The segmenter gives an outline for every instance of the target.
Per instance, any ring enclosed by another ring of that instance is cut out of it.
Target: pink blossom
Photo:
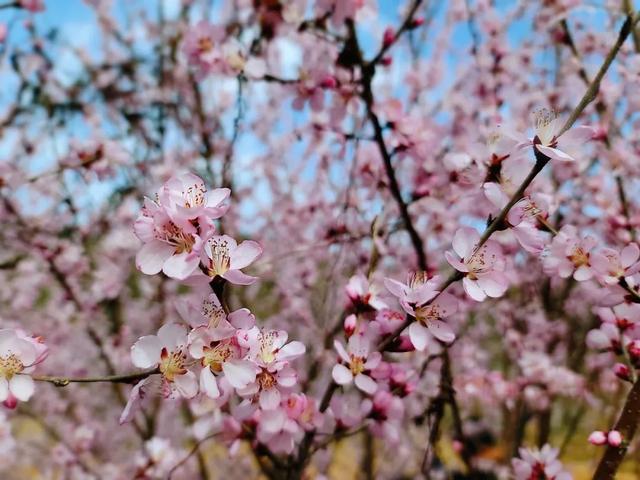
[[[533,138],[528,138],[521,134],[512,132],[507,129],[503,128],[503,132],[507,135],[521,142],[520,147],[532,145],[538,151],[551,159],[561,161],[575,161],[576,152],[580,147],[593,138],[595,131],[594,127],[584,126],[575,127],[564,133],[560,134],[563,124],[561,120],[554,111],[543,108],[534,112],[534,134]]]
[[[557,459],[558,451],[547,444],[543,446],[541,450],[534,450],[523,448],[519,449],[520,458],[514,458],[512,461],[516,480],[544,479],[547,480],[571,480],[572,476],[564,470],[562,463]]]
[[[189,369],[187,353],[187,333],[184,328],[176,324],[166,324],[159,329],[157,335],[149,335],[141,337],[131,348],[132,363],[137,367],[145,369],[157,367],[162,376],[167,390],[165,396],[170,397],[177,397],[192,398],[198,393],[198,384],[196,375]]]
[[[245,388],[255,380],[258,369],[253,363],[243,358],[244,352],[234,337],[220,340],[214,340],[208,337],[208,329],[198,329],[195,333],[199,336],[198,340],[193,342],[189,349],[191,356],[201,361],[202,369],[200,375],[200,389],[211,398],[220,398],[220,390],[215,376],[223,374],[226,379],[233,388],[240,389]]]
[[[590,261],[594,271],[606,284],[617,284],[621,278],[633,275],[640,270],[640,247],[635,243],[630,243],[622,249],[620,253],[616,250],[608,248],[603,248],[592,254]]]
[[[262,253],[262,249],[258,243],[250,240],[244,241],[238,245],[236,241],[231,237],[227,235],[215,235],[208,239],[203,248],[202,261],[207,275],[212,278],[219,276],[234,284],[243,285],[248,285],[254,283],[257,278],[244,274],[241,270],[255,261]]]
[[[202,248],[202,241],[195,226],[187,220],[173,220],[166,210],[156,202],[146,198],[142,212],[135,223],[135,233],[144,244],[136,256],[136,266],[144,273],[150,275],[157,274],[162,270],[167,276],[178,279],[184,279],[191,275],[197,268],[200,262],[200,257],[199,253]]]
[[[598,242],[594,237],[587,235],[583,237],[579,237],[576,227],[569,225],[565,225],[554,238],[547,251],[544,252],[542,259],[545,272],[549,275],[557,274],[562,278],[567,278],[572,275],[575,280],[580,281],[589,280],[594,274],[591,261],[591,252]]]
[[[346,350],[343,344],[336,340],[334,342],[334,346],[339,355],[339,363],[334,366],[332,372],[332,376],[335,382],[340,385],[347,385],[354,382],[357,387],[364,392],[370,394],[375,393],[377,386],[376,382],[369,375],[371,371],[377,367],[381,360],[381,354],[378,352],[370,352],[370,342],[362,334],[350,336]]]
[[[30,375],[33,371],[36,365],[40,363],[46,358],[47,350],[41,339],[28,336],[23,331],[12,329],[0,329],[0,402],[4,402],[6,406],[13,407],[19,401],[29,401],[35,390],[34,381]]]
[[[366,311],[372,309],[379,310],[387,307],[386,303],[380,298],[376,288],[372,286],[366,276],[360,273],[351,277],[345,288],[348,297],[357,311]]]
[[[219,188],[208,192],[203,179],[191,173],[186,173],[172,178],[164,184],[159,195],[161,203],[165,207],[172,218],[179,220],[191,220],[201,217],[212,220],[222,217],[228,209],[228,205],[223,205],[231,193],[228,188]]]
[[[289,362],[303,355],[307,349],[301,342],[295,341],[287,343],[288,335],[285,331],[269,330],[261,330],[254,328],[247,333],[239,342],[249,347],[248,359],[255,363],[258,371],[255,381],[237,392],[244,397],[250,396],[258,398],[260,407],[265,410],[275,409],[279,406],[282,398],[280,390],[293,387],[297,380],[297,373],[289,366]]]
[[[448,293],[440,293],[436,290],[439,278],[435,277],[428,280],[425,274],[415,274],[410,276],[407,286],[389,278],[385,279],[385,284],[390,291],[399,298],[403,309],[409,314],[415,317],[416,321],[409,326],[409,335],[412,343],[417,350],[422,351],[426,348],[430,334],[445,343],[450,343],[456,338],[450,326],[441,320],[457,312],[457,300]]]
[[[468,227],[462,227],[456,231],[453,241],[453,248],[459,259],[450,251],[445,252],[446,259],[455,269],[464,273],[463,286],[468,295],[476,301],[483,301],[487,296],[496,298],[502,296],[508,287],[507,279],[504,273],[505,263],[499,245],[495,241],[489,240],[477,250],[476,246],[480,239],[480,235],[475,229]]]

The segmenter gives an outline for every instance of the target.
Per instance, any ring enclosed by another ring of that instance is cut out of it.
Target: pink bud
[[[638,340],[634,340],[627,345],[627,349],[630,356],[631,356],[632,360],[635,360],[640,359],[640,341]]]
[[[381,59],[381,64],[384,66],[388,66],[392,64],[392,57],[388,56],[386,56]]]
[[[620,432],[616,430],[613,430],[608,433],[607,438],[608,444],[613,447],[619,447],[622,443],[622,436]]]
[[[6,38],[7,34],[7,28],[6,24],[2,23],[0,23],[0,43],[4,42]]]
[[[425,17],[416,17],[411,21],[410,26],[411,29],[419,27],[423,25],[425,21],[424,18]]]
[[[588,440],[591,444],[599,446],[603,445],[608,442],[607,441],[607,436],[605,432],[599,431],[594,431],[589,435]]]
[[[394,351],[401,352],[405,352],[414,351],[415,349],[408,335],[401,335],[394,343]]]
[[[355,331],[357,324],[357,320],[356,315],[352,314],[347,316],[344,322],[344,331],[347,337],[350,337]]]
[[[336,78],[332,75],[327,74],[322,80],[320,83],[320,87],[327,89],[333,89],[337,87],[337,82]]]
[[[386,47],[390,46],[394,41],[395,39],[395,31],[390,27],[389,27],[384,31],[383,38],[383,45]]]
[[[627,381],[631,381],[631,377],[629,368],[625,365],[621,363],[616,363],[613,368],[613,370],[616,376],[621,379]]]
[[[592,140],[599,140],[601,141],[606,139],[608,135],[607,129],[603,126],[597,126],[594,130],[592,138]]]

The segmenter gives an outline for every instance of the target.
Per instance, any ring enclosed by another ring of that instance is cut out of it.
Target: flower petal
[[[31,376],[27,375],[15,375],[9,382],[9,390],[18,400],[23,401],[28,401],[33,394],[35,390],[35,386],[34,381]]]
[[[158,337],[154,335],[140,337],[131,348],[131,354],[132,362],[136,367],[143,368],[151,368],[159,363],[162,346]]]
[[[175,251],[174,247],[158,240],[154,240],[145,244],[144,244],[136,256],[136,266],[141,272],[150,275],[158,274],[162,269],[164,262],[172,256]]]

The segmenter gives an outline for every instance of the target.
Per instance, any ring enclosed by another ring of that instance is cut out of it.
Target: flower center
[[[574,248],[571,254],[568,258],[574,265],[577,268],[582,266],[589,265],[589,253],[585,252],[583,248],[578,246]]]
[[[544,108],[541,109],[536,111],[535,110],[534,115],[536,136],[542,145],[551,146],[554,141],[554,122],[557,118],[557,114],[555,111]]]
[[[169,382],[173,382],[176,376],[185,374],[187,370],[185,367],[186,355],[180,350],[169,353],[166,348],[163,348],[161,352],[161,359],[159,368],[161,373]]]
[[[193,235],[185,233],[185,232],[171,221],[170,221],[163,225],[161,232],[157,235],[157,238],[168,243],[176,248],[176,253],[179,254],[185,252],[191,252],[193,246],[195,242]]]
[[[437,320],[441,317],[438,306],[434,304],[417,307],[415,310],[415,317],[419,322],[424,324],[428,326],[431,322]]]
[[[363,357],[356,356],[352,354],[350,356],[350,369],[353,375],[355,376],[363,372],[365,369],[364,365],[365,361]]]
[[[10,380],[13,376],[22,372],[24,368],[23,364],[18,358],[15,354],[9,354],[9,357],[0,357],[0,376]]]
[[[419,271],[411,274],[409,278],[409,284],[410,288],[414,289],[419,287],[426,283],[428,279],[428,273],[423,271]]]
[[[222,320],[226,316],[224,310],[221,306],[207,300],[203,302],[202,309],[202,314],[204,317],[209,319],[208,328],[217,328]]]
[[[234,349],[229,343],[218,343],[217,345],[213,345],[210,347],[204,347],[203,350],[204,355],[202,359],[202,365],[210,368],[213,373],[221,373],[223,363],[228,359],[234,355]]]
[[[209,265],[208,272],[209,276],[214,277],[217,275],[222,275],[228,271],[230,267],[229,245],[226,240],[215,239],[211,241],[210,248],[211,246],[211,256],[209,260]]]
[[[477,274],[484,272],[488,267],[487,265],[486,250],[484,246],[476,252],[465,262],[470,271],[466,274],[470,279],[475,280],[477,279]]]
[[[210,52],[213,48],[213,42],[211,38],[209,37],[200,37],[198,40],[197,44],[199,49],[201,53],[205,53]]]
[[[268,332],[260,335],[259,343],[260,347],[259,355],[261,360],[264,364],[269,364],[275,361],[278,350],[277,348],[274,348],[274,344],[276,336],[274,332]]]
[[[192,208],[205,205],[206,188],[200,184],[194,184],[196,185],[189,186],[186,191],[183,191],[182,193],[184,200],[184,206],[187,208]]]
[[[273,374],[265,369],[261,369],[263,370],[257,375],[256,379],[259,385],[261,390],[265,390],[271,388],[275,385],[277,381]]]

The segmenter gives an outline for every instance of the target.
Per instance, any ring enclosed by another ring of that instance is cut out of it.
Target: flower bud
[[[356,315],[352,314],[346,317],[343,328],[346,336],[349,337],[355,332],[357,324],[357,319]]]
[[[631,376],[629,368],[625,365],[621,363],[616,363],[613,368],[613,370],[616,376],[621,379],[627,381],[631,381]]]
[[[383,45],[384,47],[388,47],[394,42],[395,38],[395,31],[390,27],[389,27],[384,31],[383,38]]]
[[[599,446],[603,445],[607,443],[607,435],[602,431],[594,431],[589,435],[588,439],[589,443],[593,444],[594,445]]]
[[[328,75],[324,76],[320,83],[320,86],[325,89],[335,89],[337,86],[337,82],[336,78],[332,75],[326,74]]]
[[[627,349],[632,361],[636,362],[636,361],[640,360],[640,340],[634,340],[627,345]]]
[[[392,63],[392,57],[390,56],[386,56],[381,59],[381,64],[384,66],[390,66]]]
[[[619,447],[622,443],[623,440],[620,432],[616,430],[613,430],[608,433],[607,438],[608,444],[613,447]]]
[[[424,17],[417,17],[413,19],[412,19],[410,23],[409,28],[412,29],[417,28],[423,25],[425,21]]]

